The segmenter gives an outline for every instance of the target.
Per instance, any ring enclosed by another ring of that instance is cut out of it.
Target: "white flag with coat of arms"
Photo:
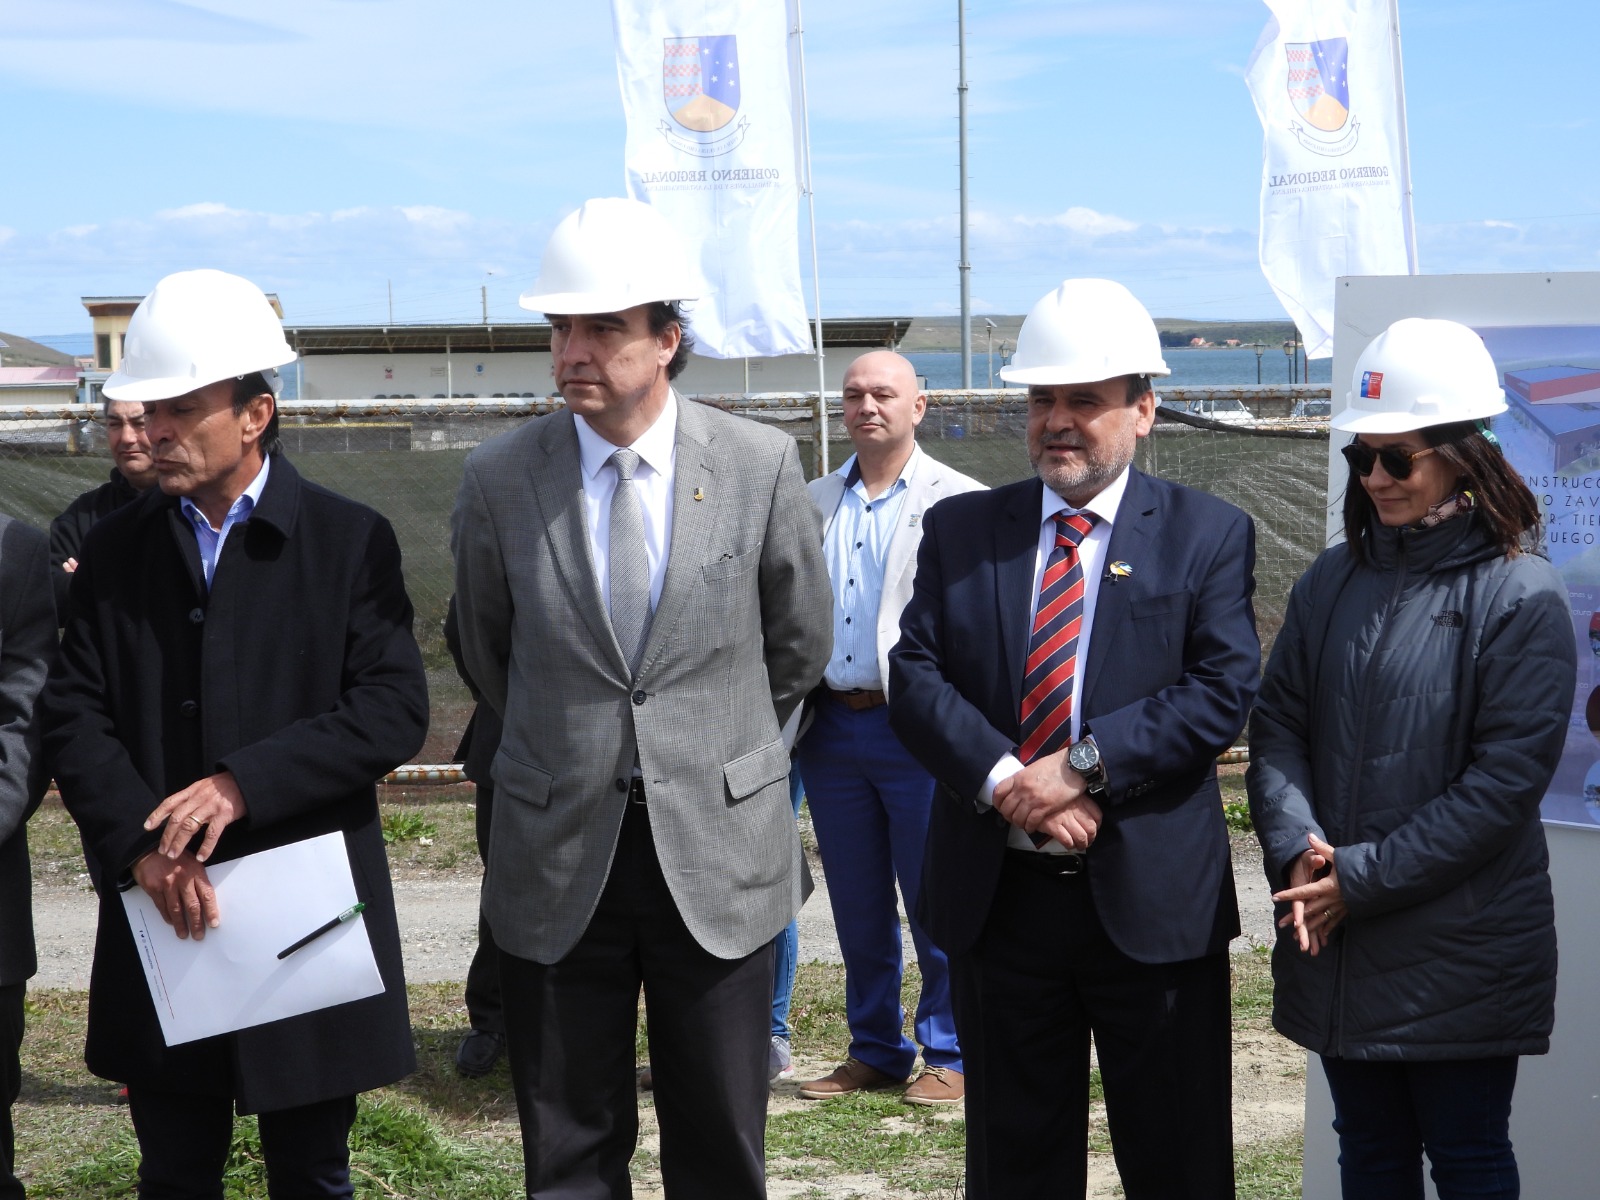
[[[697,352],[716,358],[758,357],[811,352],[812,344],[800,279],[798,237],[798,181],[790,43],[791,5],[777,0],[612,0],[619,76],[627,125],[625,157],[628,195],[655,207],[690,243],[709,288],[688,310]]]
[[[1309,359],[1332,356],[1335,282],[1339,276],[1408,274],[1417,270],[1411,253],[1399,76],[1389,0],[1263,0],[1272,12],[1244,75],[1264,130],[1264,160],[1261,198],[1260,263],[1267,280],[1300,331]]]

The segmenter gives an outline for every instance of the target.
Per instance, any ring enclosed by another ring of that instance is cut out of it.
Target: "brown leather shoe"
[[[904,1085],[905,1080],[896,1078],[851,1057],[826,1076],[803,1083],[798,1088],[798,1096],[810,1099],[822,1099],[835,1097],[862,1090],[877,1090]]]
[[[948,1068],[933,1066],[926,1066],[902,1095],[906,1103],[924,1106],[941,1106],[959,1104],[965,1097],[964,1073]]]

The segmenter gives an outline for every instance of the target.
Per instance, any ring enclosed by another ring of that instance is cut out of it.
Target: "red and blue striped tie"
[[[1020,759],[1025,765],[1062,748],[1070,739],[1078,643],[1083,617],[1084,579],[1078,547],[1091,530],[1095,517],[1088,513],[1072,515],[1056,513],[1056,541],[1043,575],[1038,606],[1031,634],[1022,691]]]

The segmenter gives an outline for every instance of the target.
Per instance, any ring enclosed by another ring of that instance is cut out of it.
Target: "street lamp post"
[[[1259,386],[1262,382],[1262,359],[1264,351],[1264,344],[1258,341],[1251,344],[1257,359],[1257,383]]]
[[[1294,340],[1290,339],[1283,342],[1283,351],[1286,357],[1286,365],[1288,369],[1288,379],[1290,384],[1294,384],[1295,346]]]
[[[997,325],[992,319],[986,318],[984,320],[986,329],[988,370],[988,388],[993,389],[994,385],[993,344],[993,336]]]

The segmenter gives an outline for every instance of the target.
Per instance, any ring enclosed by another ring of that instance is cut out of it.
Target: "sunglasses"
[[[1387,475],[1397,481],[1407,480],[1413,472],[1415,460],[1434,453],[1437,447],[1429,447],[1413,452],[1394,447],[1374,448],[1359,442],[1353,442],[1340,449],[1349,466],[1362,478],[1370,477],[1377,463],[1381,462]]]

